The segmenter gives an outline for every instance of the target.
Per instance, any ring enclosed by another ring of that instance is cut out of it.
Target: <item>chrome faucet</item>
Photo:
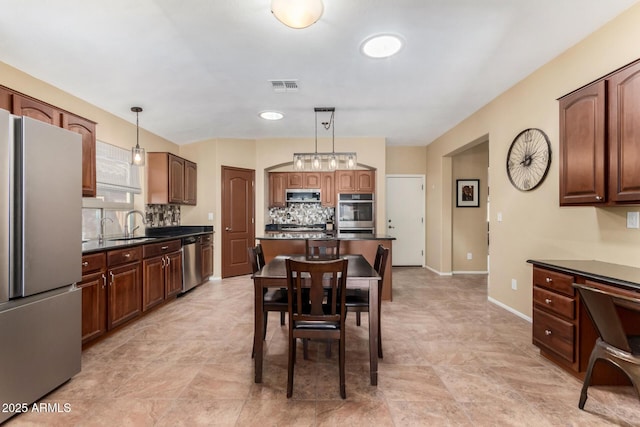
[[[128,229],[128,224],[129,216],[136,213],[140,215],[142,220],[142,224],[146,225],[146,221],[145,214],[139,210],[131,210],[125,215],[124,224],[124,233],[126,238],[133,237],[133,236],[135,232],[139,227],[139,226],[134,227],[131,231],[130,233]]]
[[[100,220],[100,231],[98,237],[98,243],[101,244],[102,244],[104,240],[105,228],[105,221],[107,220],[113,223],[113,219],[111,218],[105,217]]]

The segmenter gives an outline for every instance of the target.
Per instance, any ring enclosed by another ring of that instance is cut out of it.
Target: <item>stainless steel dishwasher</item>
[[[202,273],[201,236],[191,236],[182,238],[183,275],[183,281],[182,292],[185,292],[200,284],[202,281]]]

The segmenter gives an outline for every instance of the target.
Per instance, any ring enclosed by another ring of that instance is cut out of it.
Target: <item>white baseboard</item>
[[[453,273],[454,275],[459,274],[488,274],[488,271],[453,271]]]
[[[429,266],[426,266],[427,269],[441,276],[451,276],[454,275],[450,272],[446,273],[438,271]]]
[[[488,297],[488,301],[504,309],[529,322],[530,323],[532,323],[532,318],[510,307],[499,301],[498,301],[491,297]]]

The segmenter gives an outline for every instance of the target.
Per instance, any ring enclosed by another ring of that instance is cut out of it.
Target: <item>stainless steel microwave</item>
[[[286,203],[321,203],[321,193],[320,189],[286,189]]]

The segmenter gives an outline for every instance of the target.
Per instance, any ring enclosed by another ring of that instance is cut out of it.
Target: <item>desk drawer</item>
[[[570,320],[574,320],[575,316],[575,299],[570,297],[565,296],[558,293],[535,286],[533,288],[533,298],[534,304],[540,307],[553,312]]]
[[[572,323],[568,322],[538,309],[534,307],[533,314],[533,343],[556,354],[571,363],[574,363],[574,351],[575,347],[574,343],[575,327]]]
[[[572,297],[575,295],[575,290],[572,285],[575,280],[574,276],[569,275],[541,268],[537,267],[533,267],[533,282],[534,286],[544,287]]]

